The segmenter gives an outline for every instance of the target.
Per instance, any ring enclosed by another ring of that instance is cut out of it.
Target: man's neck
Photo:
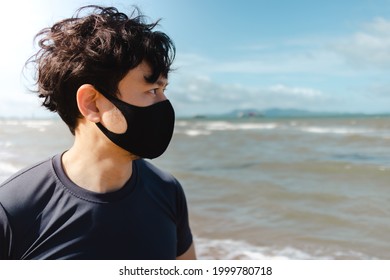
[[[62,160],[62,164],[65,172],[70,179],[76,184],[81,187],[94,192],[105,193],[120,190],[130,178],[132,174],[132,160],[131,155],[119,150],[119,151],[107,150],[99,150],[96,146],[92,146],[94,149],[83,147],[83,145],[79,145],[75,142],[74,146],[63,155]]]

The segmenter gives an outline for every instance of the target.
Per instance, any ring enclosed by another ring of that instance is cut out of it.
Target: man
[[[37,81],[39,96],[44,99],[43,105],[52,111],[57,111],[75,137],[74,145],[68,150],[49,159],[18,172],[0,186],[0,259],[196,259],[188,218],[186,200],[179,182],[172,176],[158,169],[142,158],[156,158],[165,151],[171,139],[174,125],[174,110],[164,94],[168,76],[175,52],[174,45],[166,34],[153,30],[157,23],[146,24],[141,14],[129,17],[112,7],[87,6],[80,9],[76,15],[38,33],[40,50],[30,61],[37,66]]]

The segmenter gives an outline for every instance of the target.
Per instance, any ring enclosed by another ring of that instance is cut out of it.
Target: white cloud
[[[180,82],[175,87],[174,98],[179,102],[183,112],[187,113],[193,111],[203,112],[226,111],[233,109],[249,107],[258,108],[276,107],[289,108],[304,108],[314,110],[331,110],[372,112],[376,110],[385,111],[384,100],[388,100],[390,93],[387,77],[387,72],[390,67],[390,20],[382,18],[378,18],[361,25],[361,29],[344,37],[326,37],[310,36],[298,38],[283,38],[273,42],[258,42],[251,45],[232,48],[234,54],[229,58],[208,57],[197,54],[179,54],[178,58]],[[248,87],[244,82],[237,84],[230,80],[223,80],[224,76],[233,78],[239,76],[244,80],[252,79],[252,86],[259,84],[256,89]],[[200,73],[205,76],[201,79],[197,78]],[[220,83],[213,82],[217,76]],[[264,80],[271,77],[272,83]]]
[[[263,109],[271,107],[309,109],[307,106],[330,103],[330,99],[319,90],[317,89],[302,87],[291,87],[286,85],[280,84],[257,88],[245,87],[241,85],[224,83],[224,84],[216,83],[209,79],[202,77],[186,76],[176,77],[171,83],[173,84],[172,89],[169,89],[168,95],[174,104],[178,115],[184,115],[207,114],[213,113],[217,114],[224,113],[237,109]]]
[[[323,96],[322,92],[318,90],[310,88],[298,87],[288,87],[284,85],[279,84],[270,87],[269,90],[273,93],[296,97],[309,98],[322,98]]]
[[[179,53],[177,57],[179,68],[192,73],[203,73],[207,74],[218,73],[276,74],[314,73],[341,76],[352,75],[366,69],[382,71],[390,68],[390,20],[383,18],[376,18],[370,22],[362,24],[362,28],[354,33],[344,37],[325,37],[311,36],[296,38],[283,38],[273,42],[262,42],[239,46],[232,49],[235,54],[230,58],[218,59],[197,54],[188,54]]]
[[[390,20],[385,19],[381,17],[377,17],[379,18],[375,18],[372,22],[367,23],[364,25],[365,29],[370,30],[368,31],[374,32],[379,35],[383,35],[385,34],[388,36],[390,36]]]
[[[382,18],[377,18],[372,21],[363,25],[363,29],[348,37],[341,39],[333,44],[333,49],[335,52],[340,54],[345,58],[346,62],[354,67],[365,68],[369,68],[390,69],[390,20]]]

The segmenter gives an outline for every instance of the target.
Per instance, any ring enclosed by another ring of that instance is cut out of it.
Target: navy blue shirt
[[[187,251],[192,243],[192,236],[189,225],[186,200],[182,187],[174,177],[158,169],[147,161],[139,160],[133,162],[133,170],[131,178],[120,190],[103,194],[89,191],[76,185],[66,176],[61,163],[61,155],[56,155],[51,159],[40,163],[19,172],[0,185],[0,259],[141,259],[173,259]]]

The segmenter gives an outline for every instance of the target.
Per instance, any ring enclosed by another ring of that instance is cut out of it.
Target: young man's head
[[[93,85],[97,90],[106,95],[113,96],[119,95],[118,85],[128,72],[138,66],[146,63],[151,70],[150,75],[144,77],[147,82],[154,83],[161,77],[167,77],[175,55],[175,48],[173,43],[166,34],[153,30],[158,23],[147,24],[143,16],[136,9],[130,17],[112,7],[87,6],[78,10],[74,17],[60,21],[49,28],[44,29],[37,34],[40,49],[30,61],[36,64],[37,72],[37,81],[39,97],[44,98],[43,105],[51,111],[56,111],[74,134],[78,121],[82,116],[79,110],[76,98],[77,91],[84,84]]]

